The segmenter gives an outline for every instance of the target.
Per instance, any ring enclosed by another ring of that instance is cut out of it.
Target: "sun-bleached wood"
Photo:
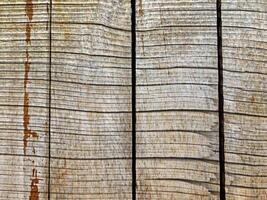
[[[28,199],[32,200],[43,199],[47,199],[48,151],[48,134],[47,130],[48,116],[48,73],[49,43],[48,20],[47,1],[43,0],[35,1],[33,5],[31,0],[26,1],[20,0],[1,0],[0,5],[0,82],[0,144],[0,199]]]
[[[131,58],[131,0],[53,0],[52,21],[50,21],[50,0],[0,0],[0,186],[0,200],[15,199],[43,200],[47,198],[50,184],[50,199],[74,199],[117,200],[132,199],[132,161]],[[136,0],[136,29],[137,39],[136,65],[137,147],[137,199],[169,200],[184,199],[204,200],[219,199],[218,81],[217,54],[216,0]],[[266,156],[267,150],[266,64],[267,34],[266,30],[267,6],[266,0],[222,0],[222,24],[224,83],[226,200],[267,200]],[[51,129],[49,130],[49,111],[51,111]],[[49,102],[49,88],[51,82],[51,100]],[[50,55],[50,30],[52,34]],[[49,131],[52,137],[49,145]]]
[[[267,26],[266,22],[267,18],[267,2],[264,0],[255,1],[251,0],[222,0],[222,21],[223,55],[224,77],[224,92],[225,114],[225,156],[226,178],[226,199],[233,200],[248,200],[252,199],[263,200],[267,199],[267,178],[266,174],[267,170],[267,149],[267,80]]]
[[[139,0],[137,6],[137,109],[137,199],[159,199],[163,200],[178,199],[219,199],[218,123],[217,60],[216,6],[216,1],[204,1],[198,2],[192,1],[154,0]]]
[[[131,7],[130,0],[117,0],[109,1],[103,0],[81,1],[66,1],[54,0],[52,14],[52,90],[51,113],[51,199],[99,199],[103,200],[118,199],[131,199],[131,80],[131,24],[130,15]]]

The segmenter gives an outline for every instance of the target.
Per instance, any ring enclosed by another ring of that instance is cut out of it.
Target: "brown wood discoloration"
[[[23,139],[24,147],[24,154],[26,153],[26,149],[28,141],[28,140],[30,137],[34,138],[38,138],[38,134],[35,132],[30,130],[29,127],[30,122],[29,107],[29,94],[27,90],[27,86],[29,78],[30,66],[31,62],[30,64],[29,47],[29,46],[31,42],[31,28],[32,24],[31,23],[33,16],[33,7],[32,0],[27,0],[25,8],[27,19],[28,17],[28,20],[26,24],[26,34],[25,32],[26,38],[26,60],[24,64],[25,75],[24,76],[24,107],[23,111],[24,111],[23,117],[24,135]]]
[[[143,1],[141,0],[139,0],[139,7],[138,12],[139,16],[144,16],[143,3]]]
[[[49,33],[46,29],[46,21],[50,19],[46,11],[47,7],[47,0],[0,0],[0,86],[0,149],[0,199],[47,199],[48,155],[48,137],[45,133],[45,123],[48,117],[48,108],[46,108],[48,100],[48,92],[47,81],[48,77],[49,37]],[[38,177],[31,172],[34,168]],[[37,198],[37,189],[39,196]]]
[[[29,44],[31,43],[31,28],[32,28],[30,23],[28,22],[27,21],[26,28],[26,34],[25,32],[26,38],[26,43]]]
[[[23,140],[24,144],[24,153],[26,153],[26,149],[28,140],[30,137],[34,138],[38,138],[38,134],[35,132],[30,130],[29,127],[30,122],[29,107],[29,96],[28,92],[25,92],[24,95],[24,113],[23,120],[24,132],[24,136]]]
[[[29,198],[29,200],[39,200],[39,191],[38,187],[39,181],[37,174],[37,170],[34,168],[32,171],[31,186],[31,190]]]
[[[32,21],[33,17],[33,4],[32,0],[26,0],[26,4],[25,9],[26,14],[29,20]]]

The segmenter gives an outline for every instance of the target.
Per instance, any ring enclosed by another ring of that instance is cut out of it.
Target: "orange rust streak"
[[[24,69],[25,73],[24,78],[24,90],[26,91],[28,80],[28,75],[30,70],[30,66],[29,57],[28,49],[26,49],[26,60],[24,64]]]
[[[33,169],[32,179],[30,180],[32,180],[31,183],[31,190],[29,200],[39,200],[39,190],[38,188],[39,180],[37,176],[37,170],[35,169]]]
[[[29,94],[27,91],[27,86],[29,77],[30,67],[30,63],[29,59],[30,59],[28,50],[28,46],[31,42],[31,21],[33,17],[33,5],[32,0],[26,0],[26,4],[25,11],[28,18],[28,21],[26,25],[26,34],[25,32],[26,38],[26,44],[27,42],[26,51],[26,60],[24,64],[25,75],[24,76],[24,114],[23,118],[24,134],[23,143],[24,141],[24,153],[25,155],[28,140],[30,137],[37,138],[38,136],[38,134],[37,133],[30,130],[29,127],[30,120],[29,109]]]
[[[26,42],[27,44],[31,43],[31,24],[28,22],[27,21],[26,28],[26,34],[25,32],[26,36]]]
[[[33,5],[32,0],[26,0],[26,4],[25,11],[27,16],[30,21],[32,20],[33,16]]]
[[[23,118],[24,134],[24,140],[23,138],[24,144],[24,151],[25,153],[25,149],[27,146],[28,139],[31,137],[36,138],[38,138],[38,134],[37,133],[30,130],[29,127],[30,116],[29,115],[29,97],[28,92],[25,91],[24,96],[24,114]]]

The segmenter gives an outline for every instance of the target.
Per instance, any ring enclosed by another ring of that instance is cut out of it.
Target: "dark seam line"
[[[131,48],[131,54],[132,76],[132,200],[136,200],[136,2],[135,0],[131,0]]]
[[[217,0],[216,4],[217,16],[217,45],[218,59],[218,98],[219,104],[218,102],[219,118],[219,151],[220,171],[220,200],[225,200],[225,164],[224,143],[224,104],[223,83],[223,65],[222,44],[222,29],[221,8],[221,0]]]
[[[48,147],[49,151],[48,160],[48,200],[50,200],[51,186],[51,148],[51,95],[52,97],[51,93],[52,75],[52,0],[50,0],[49,11],[49,100],[48,104],[49,112],[48,116],[49,120],[48,125],[48,132],[49,138]]]

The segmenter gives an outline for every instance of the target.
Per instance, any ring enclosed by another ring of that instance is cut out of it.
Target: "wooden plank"
[[[218,126],[218,92],[217,49],[216,12],[216,0],[195,1],[153,0],[139,0],[137,4],[137,123],[137,199],[215,199],[219,199]]]
[[[104,0],[76,1],[71,0],[65,1],[53,0],[52,33],[52,77],[51,144],[51,199],[131,199],[131,77],[131,41],[130,0],[118,0],[108,1]]]
[[[0,159],[0,199],[27,199],[34,200],[47,198],[48,143],[47,127],[48,117],[48,110],[47,106],[48,98],[48,55],[49,44],[48,40],[49,36],[47,26],[48,15],[47,6],[47,1],[43,0],[35,1],[29,0],[25,1],[19,0],[1,0],[0,5],[0,82],[1,86],[0,91]]]
[[[267,199],[267,176],[266,178],[267,164],[266,150],[267,142],[267,103],[267,81],[266,76],[267,72],[267,68],[266,64],[267,60],[267,26],[266,22],[267,16],[267,5],[265,0],[254,1],[250,0],[247,1],[243,0],[222,0],[223,43],[224,89],[225,115],[225,145],[226,179],[226,199],[243,199],[258,199],[260,200]]]

